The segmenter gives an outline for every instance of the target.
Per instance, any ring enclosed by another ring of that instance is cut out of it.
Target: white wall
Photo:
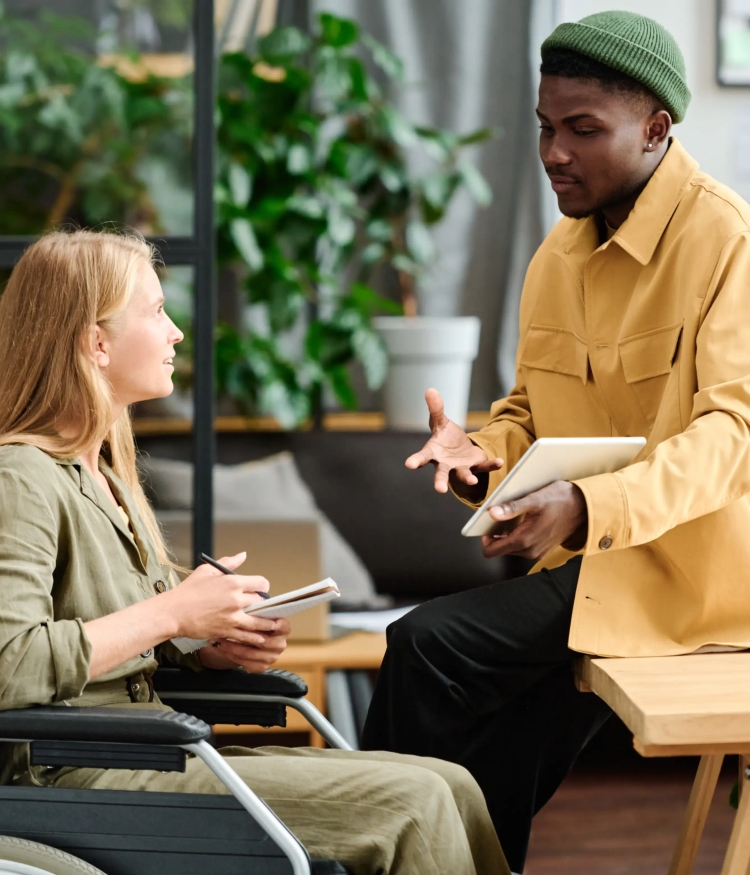
[[[725,88],[717,85],[715,76],[716,0],[556,0],[558,21],[574,21],[593,13],[613,9],[630,11],[654,18],[671,32],[677,41],[685,57],[689,87],[692,93],[692,100],[683,123],[675,127],[675,134],[700,164],[703,170],[728,185],[750,202],[750,154],[742,161],[737,160],[744,150],[750,153],[750,88]]]

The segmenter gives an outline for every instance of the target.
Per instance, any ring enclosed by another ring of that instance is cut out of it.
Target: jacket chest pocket
[[[585,385],[588,380],[588,351],[586,342],[571,330],[537,325],[530,325],[518,363],[523,367],[558,374],[578,377]]]
[[[675,360],[677,356],[682,329],[682,322],[670,326],[645,332],[622,339],[618,344],[621,362],[625,380],[631,388],[642,411],[649,425],[653,425]]]

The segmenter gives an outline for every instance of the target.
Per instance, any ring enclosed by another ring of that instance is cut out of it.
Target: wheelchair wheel
[[[105,875],[101,870],[78,858],[52,847],[10,836],[0,836],[0,875],[52,875]]]

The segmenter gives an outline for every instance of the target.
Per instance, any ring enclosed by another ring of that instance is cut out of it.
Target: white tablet
[[[644,437],[615,437],[611,438],[541,438],[534,442],[493,493],[475,513],[461,531],[464,536],[479,536],[490,533],[498,524],[490,518],[488,511],[492,507],[524,496],[558,480],[570,481],[600,474],[614,472],[626,467],[647,443]]]

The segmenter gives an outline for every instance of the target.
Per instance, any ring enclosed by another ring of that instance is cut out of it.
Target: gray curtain
[[[512,383],[512,370],[506,365],[515,355],[518,294],[528,260],[542,237],[534,138],[532,69],[528,59],[533,0],[308,0],[306,14],[326,11],[353,18],[367,31],[387,45],[405,61],[405,81],[394,96],[405,115],[412,123],[432,124],[462,132],[487,125],[502,129],[501,137],[478,148],[473,157],[493,188],[494,200],[488,209],[477,209],[468,196],[463,193],[435,234],[440,254],[439,263],[421,285],[420,308],[423,315],[476,315],[482,319],[482,340],[473,375],[471,408],[484,410]],[[280,4],[280,19],[300,21],[300,0]]]

